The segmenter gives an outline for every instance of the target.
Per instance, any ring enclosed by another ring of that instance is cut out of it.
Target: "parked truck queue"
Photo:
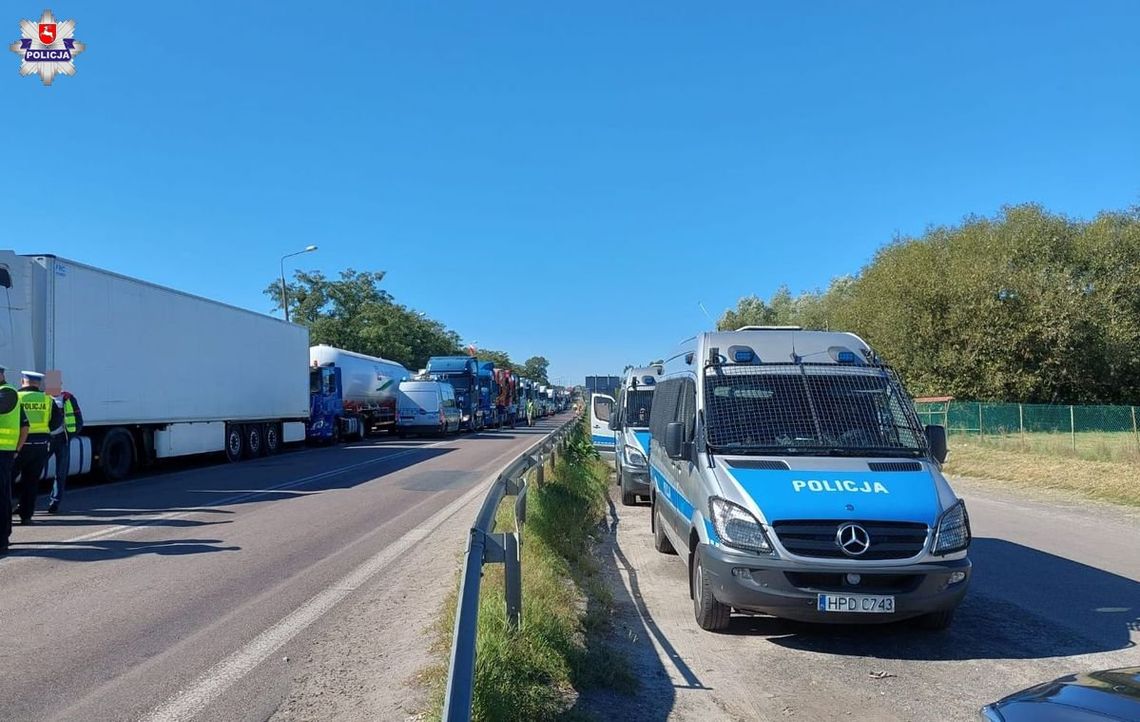
[[[567,407],[569,397],[563,388],[548,388],[475,356],[432,357],[424,370],[414,373],[397,362],[323,344],[311,345],[307,327],[51,255],[0,251],[0,288],[4,288],[7,312],[0,340],[0,362],[9,368],[49,374],[83,402],[84,428],[69,439],[69,472],[74,475],[97,472],[109,480],[121,480],[159,460],[221,452],[232,462],[278,453],[285,445],[359,440],[374,434],[400,434],[401,422],[415,421],[416,432],[446,433],[512,427],[525,417],[527,402],[543,402],[542,415]],[[402,382],[432,382],[447,386],[440,393],[442,416],[433,415],[431,425],[400,417],[412,398]],[[256,348],[256,362],[239,356]]]

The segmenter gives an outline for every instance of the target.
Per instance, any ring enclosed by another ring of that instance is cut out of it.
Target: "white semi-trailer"
[[[159,459],[224,450],[231,461],[276,452],[282,444],[304,440],[309,409],[308,378],[309,348],[308,329],[263,315],[49,255],[23,255],[0,250],[0,302],[8,308],[0,319],[0,362],[9,368],[10,380],[18,382],[19,370],[60,371],[64,388],[75,395],[84,413],[85,429],[72,443],[71,473],[83,473],[95,467],[111,480],[127,477],[136,466]]]

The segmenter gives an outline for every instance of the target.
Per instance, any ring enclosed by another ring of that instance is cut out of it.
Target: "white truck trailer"
[[[282,444],[304,440],[309,409],[308,378],[309,348],[308,329],[263,315],[49,255],[23,255],[0,250],[0,297],[7,310],[0,319],[0,362],[9,368],[9,380],[18,383],[19,370],[60,371],[63,387],[75,395],[84,413],[85,429],[72,441],[71,472],[84,473],[94,468],[112,480],[126,477],[138,466],[159,459],[224,450],[231,461],[276,452]]]

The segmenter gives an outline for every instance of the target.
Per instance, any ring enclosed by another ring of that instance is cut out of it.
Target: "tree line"
[[[456,355],[469,353],[462,345],[461,337],[442,323],[395,301],[381,286],[385,272],[356,271],[350,268],[340,273],[336,280],[317,272],[295,271],[292,282],[286,283],[290,320],[308,328],[312,345],[325,344],[367,355],[385,358],[398,362],[413,372],[423,368],[431,356]],[[515,364],[505,352],[479,349],[476,355],[481,359],[494,361],[496,366],[508,368],[526,377],[548,385],[548,360],[536,355],[522,364]],[[281,281],[274,281],[265,288],[264,294],[275,302],[274,311],[282,308]]]
[[[827,288],[794,295],[783,285],[770,298],[744,297],[718,320],[718,329],[727,330],[746,325],[798,325],[811,329],[851,331],[863,337],[904,379],[912,395],[951,395],[959,399],[1048,403],[1140,403],[1140,207],[1121,212],[1103,212],[1091,220],[1074,220],[1033,205],[1005,207],[996,217],[968,217],[960,225],[930,228],[919,237],[899,238],[882,248],[858,274],[835,278]]]

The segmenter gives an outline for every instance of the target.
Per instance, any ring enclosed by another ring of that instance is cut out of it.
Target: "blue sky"
[[[261,290],[276,274],[280,255],[315,242],[321,249],[298,264],[332,274],[345,267],[389,272],[385,285],[397,299],[439,318],[465,337],[518,358],[542,353],[551,360],[551,375],[572,382],[661,356],[681,339],[709,326],[697,302],[715,316],[745,294],[824,287],[832,276],[855,272],[890,238],[1029,200],[1080,218],[1140,203],[1140,3],[970,3],[406,2],[393,3],[52,3],[57,18],[74,18],[87,51],[75,61],[79,72],[48,87],[16,73],[17,56],[0,59],[6,177],[0,188],[1,245],[22,252],[49,252],[266,312]],[[42,4],[7,4],[4,45],[18,37],[18,19],[38,17]]]

